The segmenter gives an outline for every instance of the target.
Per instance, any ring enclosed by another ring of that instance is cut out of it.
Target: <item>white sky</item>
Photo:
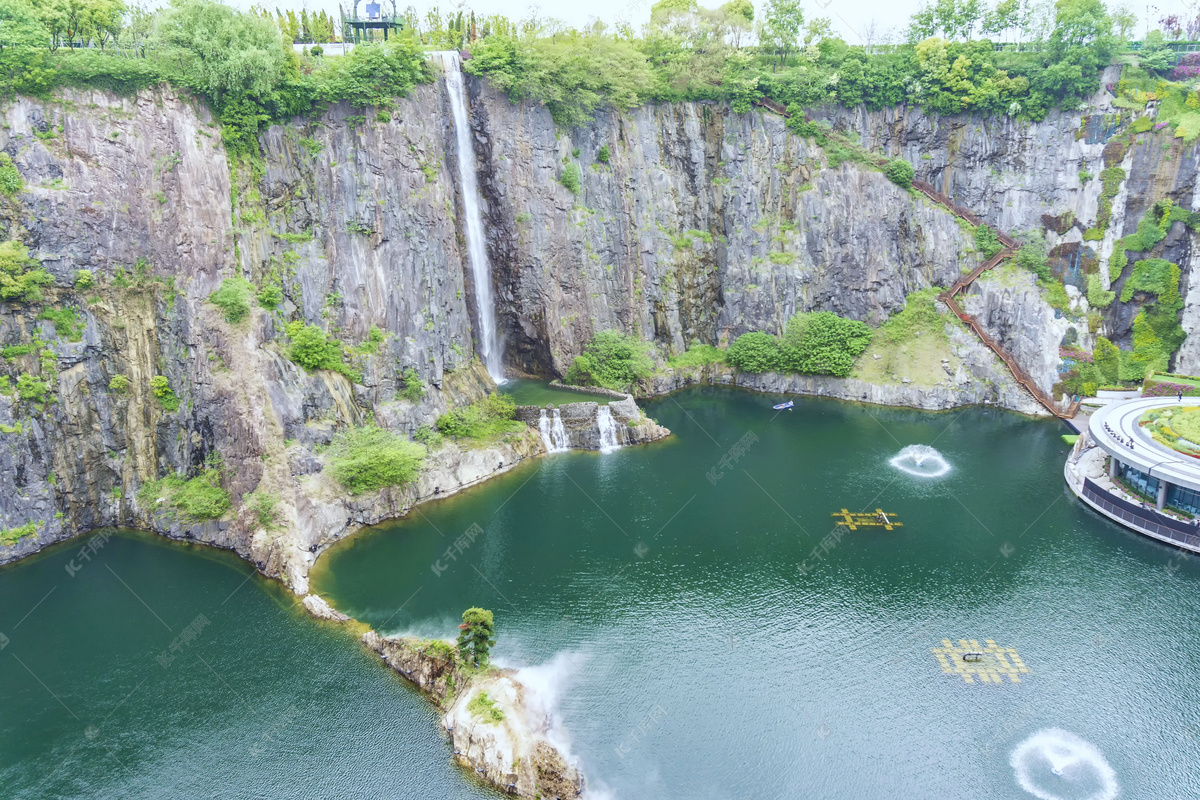
[[[502,14],[514,20],[530,17],[530,9],[535,7],[538,17],[559,19],[569,27],[584,27],[597,17],[609,24],[625,19],[639,29],[649,20],[650,8],[654,0],[613,0],[607,3],[543,0],[537,3],[526,0],[472,0],[466,3],[458,3],[451,0],[395,0],[400,12],[411,3],[422,17],[429,8],[438,7],[444,16],[461,8],[473,9],[477,15]],[[806,0],[803,4],[805,18],[829,17],[838,33],[849,43],[857,44],[865,27],[873,21],[879,33],[891,32],[899,39],[912,14],[923,4],[918,0]],[[1127,5],[1139,17],[1138,36],[1144,32],[1147,19],[1154,22],[1164,15],[1174,13],[1186,19],[1200,13],[1200,0],[1158,0],[1157,5],[1134,0],[1127,0]],[[231,4],[244,10],[255,4],[269,8],[323,10],[336,17],[339,0],[225,0]],[[700,0],[702,5],[713,7],[720,5],[723,0]],[[753,0],[757,11],[761,12],[767,0]],[[391,0],[378,0],[387,12],[391,10]],[[342,0],[343,7],[349,12],[354,0]],[[1110,7],[1121,5],[1121,0],[1106,0]]]

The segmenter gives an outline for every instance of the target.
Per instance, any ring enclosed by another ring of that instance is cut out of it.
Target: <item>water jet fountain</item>
[[[898,454],[889,461],[891,466],[913,476],[927,478],[934,478],[943,476],[951,470],[951,466],[937,450],[927,445],[919,444],[905,446]]]
[[[1023,741],[1012,752],[1010,758],[1017,782],[1025,791],[1042,800],[1114,800],[1119,790],[1115,772],[1098,749],[1074,734],[1055,728],[1040,730]]]

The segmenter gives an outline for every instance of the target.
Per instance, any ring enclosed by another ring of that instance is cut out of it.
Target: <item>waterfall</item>
[[[552,419],[544,408],[540,413],[538,426],[541,437],[549,453],[563,452],[569,449],[569,440],[558,409],[552,409]]]
[[[599,405],[597,411],[597,423],[599,431],[599,445],[601,453],[610,453],[621,447],[621,441],[617,426],[608,405]]]
[[[458,165],[463,207],[465,233],[469,264],[474,282],[478,312],[478,342],[481,358],[490,376],[498,383],[503,383],[502,348],[497,328],[492,281],[479,195],[475,153],[472,144],[473,134],[468,117],[465,86],[459,53],[453,51],[438,52],[443,69],[455,127]]]

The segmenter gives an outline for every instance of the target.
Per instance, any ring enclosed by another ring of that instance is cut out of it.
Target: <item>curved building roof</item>
[[[1095,412],[1089,420],[1089,435],[1098,446],[1123,463],[1129,464],[1153,477],[1165,480],[1173,484],[1200,491],[1200,460],[1182,454],[1159,443],[1137,424],[1142,414],[1152,409],[1188,406],[1200,406],[1200,398],[1188,397],[1181,401],[1168,397],[1147,397],[1110,404]]]

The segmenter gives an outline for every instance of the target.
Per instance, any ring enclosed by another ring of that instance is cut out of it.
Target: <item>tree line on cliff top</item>
[[[336,24],[327,17],[290,12],[238,11],[213,0],[175,0],[157,12],[128,6],[121,0],[0,0],[0,86],[8,92],[45,96],[59,86],[93,86],[126,93],[165,81],[191,89],[211,104],[231,131],[231,146],[242,147],[264,122],[312,113],[335,101],[384,108],[432,75],[422,53],[429,48],[469,49],[468,71],[487,78],[514,98],[543,102],[561,126],[584,124],[599,107],[681,100],[725,100],[740,112],[762,97],[803,108],[826,104],[877,108],[910,102],[937,113],[980,112],[1039,119],[1055,106],[1073,107],[1096,88],[1097,76],[1131,32],[1137,19],[1125,9],[1110,12],[1100,0],[1000,0],[990,8],[981,0],[939,0],[917,11],[904,33],[881,34],[869,23],[855,43],[836,36],[828,18],[806,16],[798,0],[769,0],[759,13],[749,0],[732,0],[713,10],[691,0],[659,0],[640,32],[625,24],[576,30],[535,16],[519,21],[462,11],[444,17],[434,8],[422,17],[411,7],[404,12],[408,28],[388,42],[359,46],[347,57],[293,52],[292,41],[337,34]]]

